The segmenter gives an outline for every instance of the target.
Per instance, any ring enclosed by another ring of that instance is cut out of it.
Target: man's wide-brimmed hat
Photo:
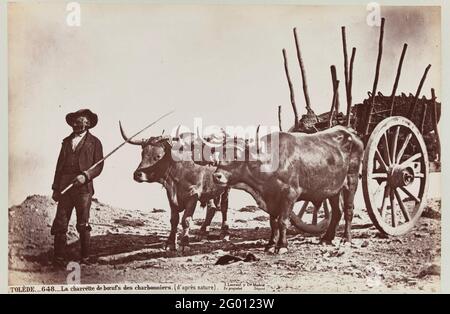
[[[88,109],[80,109],[80,110],[70,113],[66,115],[66,121],[71,127],[73,124],[74,120],[80,116],[84,116],[88,118],[90,122],[90,127],[88,128],[92,128],[95,127],[98,121],[98,116],[90,110]]]

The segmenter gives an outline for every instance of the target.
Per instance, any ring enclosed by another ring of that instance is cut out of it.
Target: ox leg
[[[177,232],[179,221],[179,211],[177,207],[171,204],[170,206],[171,208],[171,217],[170,221],[171,225],[171,229],[166,245],[166,249],[168,249],[171,251],[176,251],[177,249]]]
[[[329,226],[325,234],[321,239],[321,243],[329,244],[331,245],[332,244],[332,240],[334,239],[337,226],[340,220],[342,215],[341,211],[339,207],[339,192],[338,194],[330,198],[329,198],[332,210],[331,219],[330,225]]]
[[[229,230],[229,226],[227,222],[228,202],[229,189],[221,195],[220,202],[220,207],[222,215],[222,224],[221,229],[220,238],[225,241],[229,241],[230,235]]]
[[[279,239],[279,228],[278,217],[271,214],[270,219],[271,235],[268,243],[265,248],[265,251],[270,253],[274,253],[275,251],[275,245],[278,243]]]
[[[189,233],[192,222],[192,217],[196,206],[197,200],[196,198],[191,200],[186,203],[186,207],[182,218],[182,222],[181,222],[183,230],[181,238],[181,242],[182,250],[184,251],[185,246],[189,246]]]
[[[287,247],[288,247],[287,236],[288,218],[289,214],[292,210],[293,206],[289,206],[287,210],[283,210],[278,219],[279,231],[279,237],[276,248],[276,253],[281,254],[288,252]]]
[[[230,237],[229,228],[229,226],[227,222],[227,209],[229,208],[223,208],[221,209],[222,217],[222,223],[220,237],[223,241],[229,241]]]
[[[344,189],[343,194],[344,192],[344,218],[345,222],[344,241],[350,243],[351,243],[352,239],[351,232],[351,228],[353,216],[354,204],[354,199],[358,183],[358,174],[354,175],[349,175],[347,179],[348,183],[348,187]]]
[[[209,228],[214,217],[216,210],[216,208],[213,203],[211,199],[210,201],[208,201],[206,212],[206,216],[204,221],[200,229],[200,231],[199,236],[200,240],[207,236],[209,232]]]

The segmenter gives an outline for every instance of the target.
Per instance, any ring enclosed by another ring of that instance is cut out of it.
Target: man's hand
[[[85,182],[86,184],[86,179],[85,175],[81,174],[77,176],[73,181],[74,186],[79,186],[84,184]]]
[[[61,195],[60,192],[56,191],[53,191],[52,198],[55,202],[58,202]]]

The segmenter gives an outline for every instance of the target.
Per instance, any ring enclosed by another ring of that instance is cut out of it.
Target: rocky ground
[[[266,291],[341,292],[375,291],[418,292],[439,292],[440,281],[441,229],[440,210],[440,200],[430,200],[423,216],[412,231],[400,237],[385,237],[372,227],[366,210],[355,210],[353,229],[354,240],[351,247],[340,244],[341,226],[333,246],[321,246],[317,237],[297,234],[292,228],[289,233],[289,252],[282,255],[264,254],[264,244],[269,234],[268,214],[252,206],[229,210],[229,220],[232,234],[229,243],[219,240],[221,215],[217,212],[209,237],[201,242],[193,242],[184,252],[169,252],[164,250],[162,245],[169,232],[169,211],[162,209],[150,209],[135,211],[112,207],[95,200],[91,209],[92,237],[93,265],[82,266],[81,283],[176,283],[187,284],[248,283],[260,286]],[[57,206],[49,197],[34,195],[29,197],[20,205],[9,208],[9,285],[38,284],[66,284],[67,271],[55,271],[50,264],[53,240],[50,234],[50,227]],[[78,257],[78,246],[74,212],[68,234],[70,257],[75,261]],[[206,212],[198,208],[194,217],[196,225],[193,231],[194,237]],[[215,265],[219,259],[223,260],[225,255],[231,264]]]

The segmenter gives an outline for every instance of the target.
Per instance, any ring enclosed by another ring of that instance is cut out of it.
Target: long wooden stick
[[[309,96],[305,70],[302,57],[301,56],[300,47],[297,35],[296,28],[293,29],[293,30],[296,47],[297,57],[299,64],[301,72],[303,90],[306,104],[306,108],[309,113],[311,111],[311,107],[310,100]]]
[[[393,114],[394,104],[395,100],[395,96],[398,85],[399,80],[401,73],[402,66],[404,58],[407,48],[408,44],[404,43],[400,59],[398,66],[394,84],[393,87],[393,89],[391,95],[391,99],[390,116],[394,115]]]
[[[294,127],[296,131],[297,129],[298,131],[299,123],[297,108],[295,102],[295,97],[293,88],[288,69],[288,64],[286,54],[286,50],[284,49],[281,51],[283,52],[284,64],[285,71],[289,87],[290,93],[290,98],[294,113],[295,119]]]
[[[434,131],[436,135],[438,144],[438,148],[439,162],[441,159],[441,145],[439,133],[438,131],[437,118],[436,99],[435,92],[434,88],[431,88],[432,102],[431,111],[432,109],[432,116],[431,114]]]
[[[332,84],[333,92],[336,88],[337,82],[338,81],[337,78],[336,68],[335,65],[331,65],[330,68],[332,79]],[[339,113],[339,94],[337,89],[337,96],[335,104],[335,109],[336,113]]]
[[[171,111],[163,115],[153,122],[135,134],[133,135],[114,149],[109,153],[93,165],[88,169],[85,171],[90,171],[103,162],[114,153],[133,138],[135,137],[156,123],[160,121],[160,120],[174,112],[174,110]],[[60,192],[63,194],[73,187],[74,183],[72,183]]]
[[[356,49],[357,48],[353,47],[350,61],[349,78],[347,96],[347,119],[346,124],[348,128],[350,125],[350,114],[352,103],[352,91],[353,71],[353,67],[356,51]]]
[[[282,131],[281,116],[281,105],[279,105],[278,108],[278,117],[279,129],[280,133]]]
[[[333,113],[335,109],[336,105],[337,98],[338,94],[339,80],[337,80],[334,86],[334,81],[333,83],[334,87],[332,103],[329,115],[329,125],[330,129],[332,127]]]
[[[344,64],[344,68],[345,86],[346,94],[347,106],[348,104],[348,85],[349,81],[348,66],[348,61],[347,48],[346,37],[345,26],[342,26],[341,28],[342,40],[343,46]]]
[[[422,98],[424,106],[423,110],[422,111],[421,120],[420,129],[422,134],[424,134],[424,130],[425,122],[428,106],[427,102],[425,97],[423,96]]]
[[[426,68],[422,77],[415,95],[414,102],[410,107],[409,113],[408,114],[408,118],[411,118],[414,111],[417,105],[419,96],[425,80],[428,72],[431,67],[431,64],[429,64]]]
[[[333,97],[335,96],[334,93],[335,89],[336,91],[336,97],[335,101],[333,101],[334,106],[334,111],[336,115],[337,122],[339,123],[338,118],[340,104],[339,103],[339,91],[337,88],[338,82],[336,69],[335,65],[331,65],[330,68],[331,75],[332,79],[332,83]]]
[[[371,120],[371,116],[372,112],[375,102],[375,98],[379,76],[380,67],[382,55],[383,48],[383,44],[384,28],[385,19],[384,16],[381,20],[380,34],[379,38],[378,53],[376,67],[375,72],[375,76],[373,84],[372,93],[372,100],[369,106],[367,119],[366,118],[367,123],[366,125],[365,134],[369,133],[368,132]]]

